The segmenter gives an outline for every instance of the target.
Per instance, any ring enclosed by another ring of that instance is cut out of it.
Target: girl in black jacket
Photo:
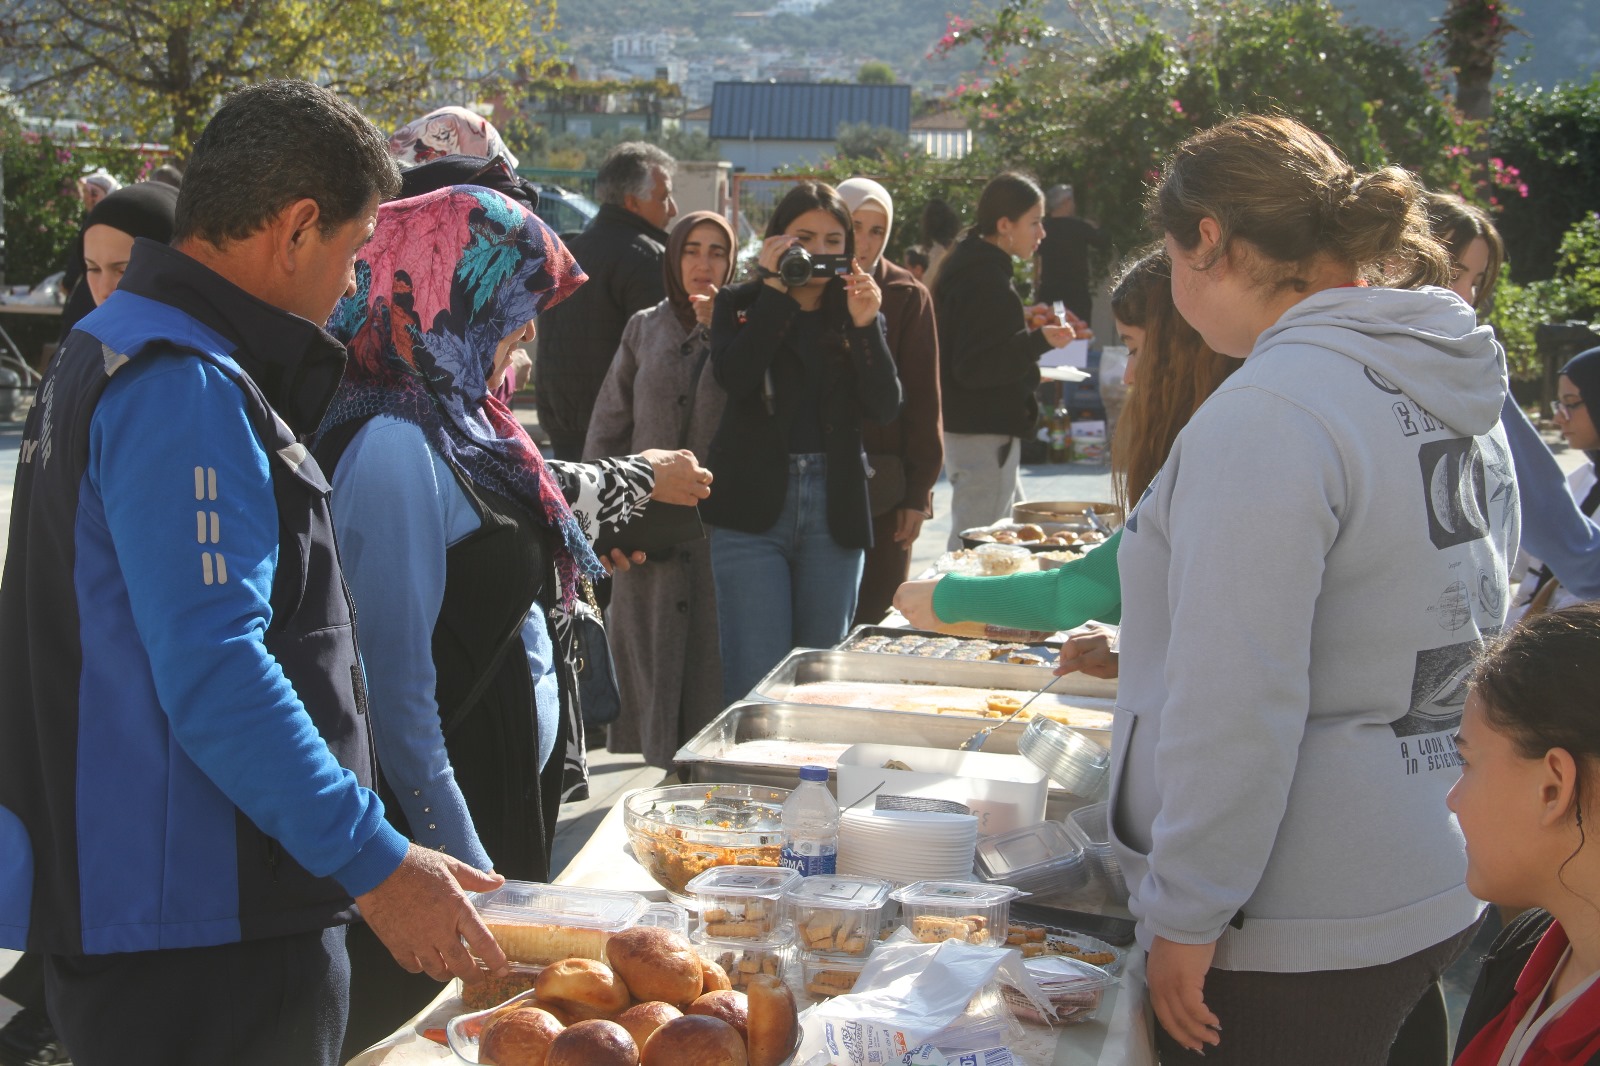
[[[991,180],[980,195],[975,224],[942,262],[933,287],[939,344],[946,469],[953,491],[950,548],[959,548],[961,530],[1010,518],[1011,503],[1022,499],[1019,479],[1020,439],[1034,432],[1039,412],[1035,392],[1040,381],[1038,358],[1051,348],[1064,346],[1079,335],[1069,324],[1048,325],[1030,332],[1022,303],[1012,286],[1012,258],[1031,259],[1043,235],[1043,194],[1031,178],[1008,172]]]
[[[882,293],[855,259],[850,212],[829,185],[803,181],[778,202],[759,256],[758,281],[726,288],[717,295],[712,326],[712,365],[716,380],[728,393],[727,406],[707,459],[718,489],[701,509],[712,530],[711,540],[726,698],[741,699],[793,646],[828,647],[843,638],[851,618],[872,526],[866,486],[869,474],[861,442],[862,418],[886,424],[900,411],[901,391],[879,313]],[[780,260],[795,246],[816,257],[815,270],[805,283],[790,288],[780,276]]]

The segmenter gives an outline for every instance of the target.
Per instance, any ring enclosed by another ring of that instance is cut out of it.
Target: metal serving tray
[[[1013,644],[1022,644],[1025,650],[1052,659],[1058,655],[1062,646],[1062,641],[1043,641],[1003,640],[998,638],[958,636],[927,630],[869,625],[861,625],[854,628],[833,650],[857,652],[861,654],[905,654],[893,652],[875,652],[858,649],[857,645],[865,638],[882,636],[890,639],[921,637],[931,640],[937,639],[956,640],[964,643],[976,643],[994,646]],[[920,658],[944,658],[932,656],[916,656]]]
[[[798,779],[798,766],[791,762],[740,758],[735,746],[752,741],[783,741],[846,744],[881,742],[888,735],[903,744],[953,750],[982,726],[983,718],[746,700],[732,705],[680,748],[674,758],[690,783],[746,783],[771,787],[794,788]],[[1015,722],[991,734],[983,750],[990,753],[1015,754],[1023,723]],[[1051,785],[1047,801],[1047,818],[1061,820],[1085,801]],[[839,797],[846,804],[859,797]],[[830,764],[830,781],[837,776]]]
[[[826,681],[836,681],[950,685],[974,688],[1035,692],[1047,685],[1054,675],[1051,667],[986,662],[953,661],[912,656],[830,650],[796,649],[783,659],[755,688],[747,698],[783,702],[794,685]],[[1088,697],[1109,702],[1102,708],[1109,711],[1117,693],[1117,682],[1075,673],[1061,678],[1051,690],[1052,695]],[[968,724],[983,721],[974,717],[956,716],[953,720]]]

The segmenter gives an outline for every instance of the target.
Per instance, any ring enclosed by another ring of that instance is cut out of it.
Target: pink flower
[[[1185,113],[1180,101],[1176,99],[1169,100],[1169,105],[1174,112],[1180,115]]]

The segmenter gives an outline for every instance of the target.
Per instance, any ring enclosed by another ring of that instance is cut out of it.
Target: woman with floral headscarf
[[[519,423],[490,393],[515,344],[529,336],[535,316],[582,284],[585,277],[563,244],[524,206],[486,188],[460,186],[385,205],[357,264],[357,292],[339,304],[328,327],[350,350],[346,373],[315,440],[316,455],[333,482],[332,506],[346,575],[360,619],[371,722],[387,814],[415,841],[515,879],[547,880],[550,843],[563,790],[561,751],[581,770],[583,740],[575,693],[570,618],[585,583],[605,574],[590,545],[600,526],[624,523],[652,497],[678,503],[698,499],[709,476],[684,453],[657,452],[583,465],[547,465]],[[354,979],[347,1049],[382,1035],[438,990],[388,962],[387,951],[357,929],[350,936]]]
[[[411,122],[394,133],[389,140],[389,152],[402,167],[409,167],[447,156],[462,155],[504,159],[513,173],[520,163],[505,145],[495,127],[487,119],[468,109],[457,106],[446,106],[437,109]]]

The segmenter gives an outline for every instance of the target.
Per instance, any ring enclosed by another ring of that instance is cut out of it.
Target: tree
[[[1600,206],[1600,75],[1584,83],[1567,83],[1548,88],[1502,90],[1497,96],[1494,115],[1486,128],[1490,165],[1516,171],[1518,185],[1514,191],[1499,191],[1497,224],[1506,241],[1512,277],[1519,282],[1550,278],[1554,272],[1563,235],[1579,220]]]
[[[1467,177],[1462,125],[1435,82],[1428,81],[1420,52],[1367,27],[1346,23],[1328,0],[1193,0],[1188,23],[1163,27],[1111,2],[1078,0],[1080,9],[1092,9],[1096,28],[1056,28],[1039,16],[1039,0],[1010,0],[979,24],[963,26],[951,47],[974,43],[983,49],[991,78],[963,88],[959,98],[975,117],[993,166],[1026,168],[1042,181],[1074,183],[1082,209],[1108,227],[1124,252],[1144,241],[1142,199],[1172,149],[1191,134],[1241,112],[1282,111],[1318,130],[1363,170],[1391,162],[1409,167],[1440,188],[1461,185]]]
[[[1451,0],[1436,32],[1445,63],[1456,73],[1456,105],[1467,119],[1477,121],[1487,120],[1493,111],[1490,85],[1507,37],[1518,30],[1509,20],[1510,7],[1502,0]]]
[[[915,150],[908,136],[894,129],[874,126],[868,123],[846,123],[839,127],[836,139],[839,156],[844,158],[874,160]]]
[[[894,85],[897,81],[894,70],[888,63],[876,60],[872,60],[862,64],[858,71],[856,82],[865,85]]]
[[[547,59],[544,41],[554,26],[554,0],[425,0],[403,5],[387,0],[169,0],[108,4],[90,0],[0,0],[0,61],[15,71],[13,92],[39,107],[68,112],[145,140],[166,140],[182,159],[223,95],[234,87],[279,76],[311,79],[350,97],[376,122],[396,125],[441,104],[482,99],[515,74],[537,74]]]

